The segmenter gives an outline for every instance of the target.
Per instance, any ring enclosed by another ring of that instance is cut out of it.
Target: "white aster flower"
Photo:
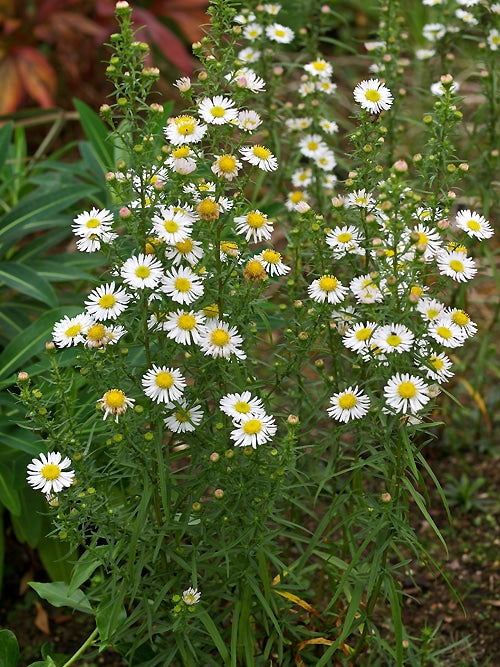
[[[337,89],[337,84],[331,81],[324,79],[315,81],[315,90],[327,95],[331,95],[335,93]]]
[[[199,405],[188,407],[188,402],[184,399],[180,399],[177,404],[173,403],[168,403],[165,407],[166,411],[173,413],[163,420],[168,429],[175,433],[193,432],[201,422],[203,417],[203,411]]]
[[[215,160],[211,167],[212,172],[218,176],[230,182],[237,177],[238,173],[242,166],[242,163],[235,157],[229,154],[224,154],[215,156]]]
[[[71,460],[67,457],[62,458],[61,452],[51,452],[47,454],[40,453],[38,458],[33,458],[31,463],[27,467],[27,480],[29,485],[45,494],[50,496],[53,493],[58,493],[64,488],[72,485],[74,478],[74,470],[64,470],[71,465]]]
[[[191,81],[189,77],[187,76],[183,76],[176,80],[173,85],[174,86],[178,88],[180,92],[184,92],[184,93],[190,90],[191,86]]]
[[[261,399],[253,396],[248,390],[240,393],[231,393],[224,396],[220,399],[219,406],[222,412],[232,418],[234,424],[240,423],[245,417],[249,418],[265,414],[265,410]]]
[[[243,339],[238,333],[236,327],[232,327],[217,318],[213,318],[207,321],[200,335],[199,345],[204,354],[217,358],[218,357],[228,358],[234,354],[238,359],[246,359],[246,353],[239,347],[243,344]]]
[[[427,60],[433,57],[436,53],[437,52],[433,49],[417,49],[415,53],[416,58],[419,60]]]
[[[273,416],[262,414],[246,416],[242,417],[236,428],[231,431],[230,437],[233,441],[235,446],[245,447],[250,446],[255,449],[259,446],[270,441],[276,432],[277,427]]]
[[[344,300],[347,293],[347,290],[335,276],[326,274],[321,277],[313,281],[308,287],[308,295],[315,301],[321,303],[327,302],[331,304],[337,304]]]
[[[297,170],[292,174],[291,180],[293,186],[298,188],[302,187],[306,187],[311,184],[312,180],[312,168],[306,167],[301,169]]]
[[[181,267],[168,270],[162,280],[161,290],[169,296],[174,301],[181,304],[190,304],[203,295],[204,289],[201,277],[192,271],[191,267]]]
[[[377,328],[372,337],[371,344],[379,348],[384,353],[390,353],[395,352],[400,353],[411,350],[413,346],[415,338],[413,333],[405,325],[399,324],[389,324]]]
[[[389,89],[377,79],[371,79],[363,81],[356,86],[353,93],[355,101],[361,105],[361,108],[373,114],[389,109],[392,105],[393,101],[393,97]]]
[[[371,338],[377,326],[376,322],[370,321],[366,322],[360,322],[348,327],[345,331],[342,341],[345,347],[359,353],[369,350],[371,345]]]
[[[430,86],[430,90],[433,95],[437,96],[441,96],[445,94],[446,90],[441,81],[437,81]],[[453,93],[457,92],[459,89],[459,84],[455,81],[453,81],[450,87],[450,92]]]
[[[311,80],[300,83],[298,88],[298,92],[301,97],[306,97],[313,94],[316,95],[317,93],[315,82]]]
[[[269,39],[278,43],[287,44],[294,40],[294,31],[288,27],[282,25],[278,23],[273,23],[265,28],[266,35]]]
[[[189,236],[193,222],[193,216],[174,206],[161,206],[157,214],[152,217],[153,227],[151,233],[155,235],[171,246]]]
[[[335,167],[337,163],[335,156],[332,150],[328,149],[324,149],[316,154],[313,159],[316,166],[325,171],[332,171]]]
[[[72,226],[73,233],[78,237],[89,238],[90,235],[102,240],[110,234],[113,221],[113,215],[109,210],[105,209],[100,210],[96,208],[92,208],[90,212],[83,212],[74,218]]]
[[[105,326],[99,322],[93,322],[87,329],[85,335],[84,346],[92,348],[98,348],[105,347],[108,345],[117,343],[119,339],[127,333],[125,329],[121,326]]]
[[[312,117],[299,117],[295,118],[287,119],[285,122],[286,127],[291,131],[303,131],[307,129],[312,125],[313,121]]]
[[[87,313],[99,320],[116,319],[127,307],[131,297],[124,288],[114,286],[116,282],[111,283],[99,286],[90,293],[85,303]]]
[[[370,398],[360,390],[357,385],[348,387],[343,391],[332,395],[330,399],[330,406],[327,410],[328,415],[335,420],[347,423],[349,420],[362,418],[368,411],[370,406]]]
[[[265,171],[275,171],[278,167],[278,162],[275,156],[271,152],[270,150],[260,145],[255,145],[250,147],[244,147],[240,149],[242,159],[259,168]]]
[[[233,122],[237,119],[238,111],[233,102],[230,98],[220,95],[216,95],[212,98],[206,98],[202,99],[198,106],[198,112],[200,116],[206,123],[220,125]]]
[[[133,407],[135,399],[128,398],[122,390],[116,389],[112,389],[105,392],[102,398],[97,403],[97,407],[104,412],[103,419],[105,420],[110,414],[115,416],[115,420],[117,423],[119,418],[129,407]]]
[[[202,140],[207,130],[207,125],[201,124],[198,119],[188,115],[182,115],[169,120],[167,126],[164,130],[167,140],[174,145],[179,145],[193,143],[197,143]]]
[[[383,294],[381,290],[374,282],[372,278],[369,274],[364,274],[366,275],[359,276],[352,279],[349,286],[358,303],[362,303],[366,304],[373,303],[378,303],[383,301]]]
[[[465,335],[460,326],[459,326],[449,317],[443,317],[438,318],[430,323],[428,327],[428,334],[436,341],[443,346],[449,348],[454,348],[462,346],[465,339]]]
[[[436,259],[440,273],[450,277],[458,282],[465,282],[473,278],[478,271],[472,258],[466,256],[463,252],[457,251],[448,251],[442,250],[436,257]]]
[[[280,4],[265,3],[263,6],[264,11],[269,14],[272,15],[276,15],[281,11],[282,5]]]
[[[296,210],[297,205],[302,204],[307,204],[307,198],[306,194],[304,190],[300,190],[296,189],[298,190],[293,190],[287,194],[287,198],[285,202],[285,206],[287,210],[292,211]]]
[[[88,313],[82,313],[73,317],[66,316],[61,320],[55,324],[52,333],[52,337],[53,341],[57,347],[70,347],[84,341],[84,335],[93,321]]]
[[[304,65],[304,70],[311,75],[315,77],[324,78],[330,79],[333,69],[331,64],[322,58],[318,58],[318,59],[310,62]]]
[[[195,589],[190,587],[183,592],[182,597],[183,600],[186,605],[190,606],[194,605],[198,603],[201,597],[201,593]]]
[[[442,317],[450,318],[453,323],[459,327],[463,334],[464,338],[473,337],[477,332],[478,328],[475,322],[473,322],[469,316],[464,310],[457,308],[446,308]]]
[[[424,371],[429,379],[439,383],[445,382],[455,374],[450,369],[452,366],[452,362],[445,353],[438,353],[434,351],[430,351],[426,357],[424,363],[419,366],[420,370]]]
[[[230,74],[230,80],[236,84],[238,88],[246,89],[256,94],[263,92],[266,88],[266,83],[254,70],[244,67]]]
[[[168,337],[183,345],[188,345],[192,343],[198,343],[200,339],[200,333],[205,322],[205,317],[203,312],[180,310],[168,313],[161,322],[161,328],[167,332]]]
[[[427,404],[430,398],[427,392],[428,385],[420,377],[406,373],[397,373],[390,378],[384,388],[384,396],[388,405],[398,412],[416,414]]]
[[[142,253],[137,256],[133,256],[125,261],[121,269],[120,273],[125,283],[135,289],[154,288],[158,285],[163,275],[163,267],[160,261],[151,256]]]
[[[369,193],[364,189],[357,190],[347,195],[344,201],[345,208],[354,207],[365,208],[369,208],[374,207],[375,203],[373,195]]]
[[[325,240],[328,246],[332,248],[334,257],[339,259],[349,253],[364,255],[364,251],[360,246],[360,245],[364,239],[360,231],[354,225],[337,227],[328,233]]]
[[[468,209],[457,212],[456,218],[456,224],[458,228],[466,232],[468,236],[481,240],[489,238],[493,235],[494,231],[489,222],[481,215]]]
[[[258,50],[251,47],[246,47],[238,52],[238,60],[247,63],[251,63],[258,62],[261,57],[261,51]]]
[[[338,132],[339,128],[338,124],[334,121],[329,120],[325,118],[321,118],[319,121],[319,125],[324,132],[328,134],[334,134]]]
[[[262,121],[258,113],[252,110],[243,110],[238,113],[237,124],[238,128],[246,131],[251,132],[255,130],[260,124],[261,126]]]
[[[145,394],[150,398],[158,403],[171,403],[180,399],[186,386],[186,381],[179,370],[153,364],[151,368],[142,377],[142,386]]]
[[[235,228],[238,233],[244,235],[247,241],[251,241],[255,243],[270,239],[273,231],[273,223],[268,218],[266,214],[256,209],[246,214],[234,218]]]
[[[462,9],[457,9],[455,12],[455,16],[460,19],[464,21],[466,24],[471,25],[476,25],[478,24],[478,20],[476,19],[472,13]]]
[[[298,147],[301,153],[305,156],[311,158],[315,158],[318,154],[322,154],[325,150],[329,150],[328,146],[323,139],[322,135],[316,134],[308,134],[303,137],[299,142]]]
[[[431,322],[437,319],[444,311],[445,307],[443,303],[436,299],[431,298],[427,297],[422,297],[417,303],[416,307],[417,311],[421,314],[424,320]]]
[[[487,43],[490,49],[496,51],[500,46],[500,33],[498,29],[492,28],[489,32],[487,36]],[[500,13],[498,11],[495,13]]]
[[[418,239],[414,241],[415,245],[420,247],[424,251],[423,256],[426,261],[431,261],[442,248],[441,237],[438,232],[423,224],[418,224],[413,230],[413,234],[418,235]]]
[[[443,24],[439,23],[431,23],[423,25],[422,32],[423,36],[429,41],[433,42],[437,41],[443,37],[446,33],[446,28]]]
[[[282,262],[282,257],[280,253],[272,249],[264,249],[257,258],[262,262],[266,271],[272,276],[276,275],[279,276],[284,275],[290,271],[290,267],[286,265]]]
[[[259,24],[255,22],[250,22],[245,25],[243,29],[242,34],[246,39],[250,41],[254,41],[258,39],[263,33],[263,27]]]

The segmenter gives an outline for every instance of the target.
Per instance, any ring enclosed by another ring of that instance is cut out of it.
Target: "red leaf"
[[[0,115],[8,114],[16,110],[20,104],[23,96],[23,90],[20,78],[14,60],[10,57],[3,59],[0,63],[0,89],[2,93],[0,96]]]
[[[34,48],[25,46],[15,51],[16,62],[23,87],[30,96],[43,108],[51,108],[55,106],[54,96],[56,91],[57,81],[55,71],[44,56]]]
[[[156,0],[149,6],[149,10],[153,15],[172,19],[191,43],[199,40],[203,34],[201,26],[206,26],[210,20],[206,12],[209,3],[208,0]]]

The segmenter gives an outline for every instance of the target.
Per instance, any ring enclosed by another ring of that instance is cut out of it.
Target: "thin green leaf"
[[[7,158],[9,150],[10,142],[11,142],[13,125],[12,121],[10,121],[4,125],[0,129],[0,170],[2,169]]]
[[[230,665],[230,657],[226,645],[212,619],[206,611],[201,611],[197,616],[202,622],[214,643],[225,665]]]
[[[435,522],[434,521],[426,508],[423,496],[414,488],[411,482],[408,478],[404,477],[403,482],[405,486],[414,500],[422,514],[432,528],[434,532],[445,548],[446,555],[448,558],[448,549],[445,541]]]
[[[79,115],[81,124],[85,134],[92,146],[101,166],[102,171],[105,173],[113,168],[113,153],[112,148],[108,142],[109,133],[106,127],[95,112],[87,105],[83,102],[73,97],[73,103]]]
[[[8,287],[44,303],[54,308],[57,306],[57,297],[50,283],[33,269],[25,265],[13,262],[0,262],[0,281],[4,282]]]

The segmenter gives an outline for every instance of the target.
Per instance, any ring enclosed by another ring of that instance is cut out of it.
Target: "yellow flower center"
[[[358,196],[355,201],[356,204],[362,205],[367,204],[367,198],[363,196]]]
[[[338,235],[337,240],[341,243],[348,243],[352,238],[352,234],[348,232],[343,232]]]
[[[122,408],[126,403],[125,398],[125,394],[121,390],[114,389],[107,391],[104,395],[103,400],[107,407],[114,409]]]
[[[452,321],[456,324],[460,326],[465,326],[469,324],[470,320],[469,316],[463,311],[459,310],[459,311],[454,312],[452,316]]]
[[[422,295],[423,291],[422,287],[421,287],[417,285],[413,285],[410,290],[410,294],[415,295],[416,295],[419,297]]]
[[[326,63],[321,61],[315,61],[312,63],[313,69],[314,69],[318,71],[324,71],[326,67]]]
[[[396,347],[400,345],[402,341],[401,339],[398,335],[392,334],[388,336],[386,340],[387,344],[393,347]]]
[[[439,371],[443,369],[444,365],[444,361],[441,359],[435,356],[431,356],[429,361],[435,369]]]
[[[99,306],[106,309],[110,308],[114,306],[116,302],[116,299],[113,294],[106,294],[101,297],[100,298],[98,302]]]
[[[222,329],[218,328],[213,331],[210,336],[212,344],[213,344],[219,347],[224,347],[229,343],[230,339],[228,332]]]
[[[299,191],[295,191],[291,193],[290,197],[290,201],[295,204],[302,200],[303,198],[303,192]]]
[[[318,143],[314,141],[310,141],[309,143],[308,141],[307,147],[309,150],[314,151],[318,149],[319,145]]]
[[[101,223],[99,219],[95,218],[90,218],[86,223],[86,227],[92,229],[99,227]]]
[[[190,418],[190,414],[189,411],[185,410],[186,411],[179,411],[175,412],[175,417],[178,422],[183,423],[189,422]]]
[[[246,413],[250,412],[251,407],[250,407],[249,403],[248,403],[244,401],[237,401],[235,405],[234,406],[235,411],[242,414],[246,414]]]
[[[347,393],[339,397],[338,401],[338,405],[343,409],[349,410],[355,406],[357,402],[355,395],[351,393]]]
[[[439,311],[431,308],[427,311],[427,315],[429,319],[434,319],[439,315]]]
[[[57,479],[60,476],[61,470],[56,464],[46,464],[41,468],[40,472],[43,478],[50,481]]]
[[[177,127],[179,133],[184,135],[188,135],[193,133],[197,123],[196,119],[190,116],[181,116],[175,119],[175,123]]]
[[[219,313],[219,309],[217,304],[211,304],[203,309],[203,312],[206,317],[212,318],[217,317],[218,313]]]
[[[358,330],[355,335],[356,338],[361,341],[367,340],[371,335],[372,334],[372,330],[373,329],[364,327]]]
[[[331,276],[324,276],[320,278],[320,279],[318,284],[321,290],[327,292],[332,291],[336,289],[338,285],[338,281],[335,277]]]
[[[458,273],[460,273],[464,271],[464,265],[461,261],[457,259],[452,259],[454,260],[451,260],[449,265],[452,270]]]
[[[428,243],[428,238],[426,234],[422,232],[418,232],[418,242],[416,243],[423,245],[427,245]]]
[[[256,434],[260,432],[262,428],[262,424],[260,420],[256,419],[249,419],[243,426],[243,430],[247,435],[251,435]]]
[[[191,151],[189,147],[187,146],[181,146],[173,151],[172,154],[175,159],[185,158],[189,155]]]
[[[191,283],[187,278],[179,277],[175,279],[174,286],[179,292],[185,293],[189,291],[191,287]]]
[[[218,118],[222,118],[225,114],[225,109],[221,106],[214,106],[210,111],[213,117]]]
[[[227,241],[222,241],[220,245],[220,248],[223,253],[230,256],[237,256],[238,252],[238,245],[235,243]]]
[[[441,337],[445,339],[448,339],[453,337],[453,333],[449,328],[444,326],[441,326],[437,328],[437,334]]]
[[[149,267],[143,265],[136,268],[135,273],[136,276],[141,279],[145,279],[150,276],[151,271],[150,271]]]
[[[195,327],[196,323],[195,317],[188,313],[183,313],[178,319],[178,326],[183,330],[191,330]]]
[[[174,383],[174,378],[171,373],[164,371],[160,371],[156,376],[155,381],[158,387],[162,389],[167,389],[171,388]]]
[[[199,203],[196,209],[202,220],[215,220],[219,218],[220,213],[220,209],[218,203],[208,197]]]
[[[247,222],[249,226],[255,229],[261,228],[265,224],[266,218],[260,213],[255,211],[251,211],[247,216]]]
[[[236,161],[234,157],[229,155],[225,155],[220,157],[218,161],[219,169],[224,173],[231,173],[235,170],[236,166]]]
[[[262,256],[263,260],[271,264],[277,264],[279,263],[281,259],[281,254],[273,250],[268,250],[263,251]]]
[[[169,233],[174,233],[178,231],[179,227],[178,223],[173,220],[164,220],[164,227],[168,234]]]
[[[65,331],[65,335],[69,338],[72,338],[78,335],[81,331],[81,325],[78,323],[71,326]]]
[[[275,36],[280,37],[284,37],[286,36],[286,32],[284,30],[280,29],[276,29],[275,32]]]
[[[377,102],[381,99],[381,95],[380,94],[377,90],[373,89],[370,89],[365,92],[365,97],[368,101],[376,103]]]
[[[271,155],[271,151],[264,147],[260,146],[254,146],[253,149],[253,153],[257,158],[265,160],[266,159]]]
[[[248,273],[251,277],[256,277],[265,274],[265,269],[259,260],[250,260],[247,264],[245,268]]]
[[[475,219],[471,219],[466,222],[468,228],[473,231],[478,231],[482,228],[481,227],[480,223],[476,220]]]
[[[180,241],[175,244],[177,249],[180,253],[185,254],[189,253],[193,248],[193,244],[191,240],[192,239],[187,238],[186,240]]]
[[[409,399],[413,397],[417,394],[417,390],[415,386],[412,382],[408,381],[406,382],[402,382],[398,387],[398,392],[401,397],[405,399]]]
[[[100,340],[106,335],[106,328],[102,324],[98,323],[93,325],[88,329],[87,334],[87,338],[91,340],[96,341]]]

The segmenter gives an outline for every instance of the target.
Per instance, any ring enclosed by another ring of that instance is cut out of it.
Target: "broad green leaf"
[[[51,339],[51,333],[54,323],[66,315],[71,316],[83,310],[73,307],[61,307],[45,313],[36,321],[9,343],[0,355],[0,379],[4,379],[23,365],[27,361],[44,350],[46,342]],[[13,383],[16,378],[12,378]]]
[[[113,168],[113,153],[111,145],[108,142],[109,133],[106,127],[97,114],[87,105],[74,97],[73,103],[79,115],[81,124],[84,131],[85,135],[91,144],[97,156],[102,169],[104,173]]]
[[[32,270],[36,272],[39,276],[47,281],[54,282],[65,282],[79,280],[93,280],[93,277],[87,272],[77,267],[65,262],[58,254],[57,260],[47,259],[34,260],[30,264]]]
[[[96,624],[101,642],[107,643],[111,639],[113,635],[127,617],[126,611],[121,598],[113,599],[106,599],[101,601],[96,612]]]
[[[95,614],[87,598],[80,589],[74,591],[72,595],[68,595],[68,585],[63,582],[44,583],[36,582],[29,582],[30,587],[34,589],[41,598],[46,600],[52,605],[56,607],[68,607],[76,611],[80,611],[86,613]]]
[[[0,502],[14,515],[19,516],[21,511],[21,505],[18,492],[12,487],[12,472],[4,465],[0,463]]]
[[[72,575],[68,590],[69,595],[87,581],[97,568],[101,565],[102,561],[94,555],[94,551],[85,551],[74,566]],[[107,544],[96,548],[98,550],[108,550]]]
[[[20,491],[19,495],[21,506],[21,511],[19,517],[11,516],[11,520],[15,535],[19,542],[26,543],[33,549],[37,547],[40,541],[53,527],[48,516],[46,516],[47,508],[46,498],[39,492],[35,493],[26,483],[26,488]]]
[[[5,544],[4,521],[4,514],[3,509],[4,508],[0,507],[0,597],[1,599],[2,590],[5,556]],[[0,638],[0,644],[1,642],[1,636]]]
[[[33,269],[25,265],[13,262],[0,262],[0,282],[4,282],[8,287],[42,302],[54,308],[57,306],[57,297],[50,283]]]
[[[16,667],[20,656],[20,653],[17,640],[14,634],[10,630],[4,629],[0,629],[0,667]]]
[[[41,561],[52,580],[60,583],[64,581],[65,585],[69,582],[72,574],[74,557],[69,548],[68,544],[52,537],[43,535],[38,544],[37,549]]]

